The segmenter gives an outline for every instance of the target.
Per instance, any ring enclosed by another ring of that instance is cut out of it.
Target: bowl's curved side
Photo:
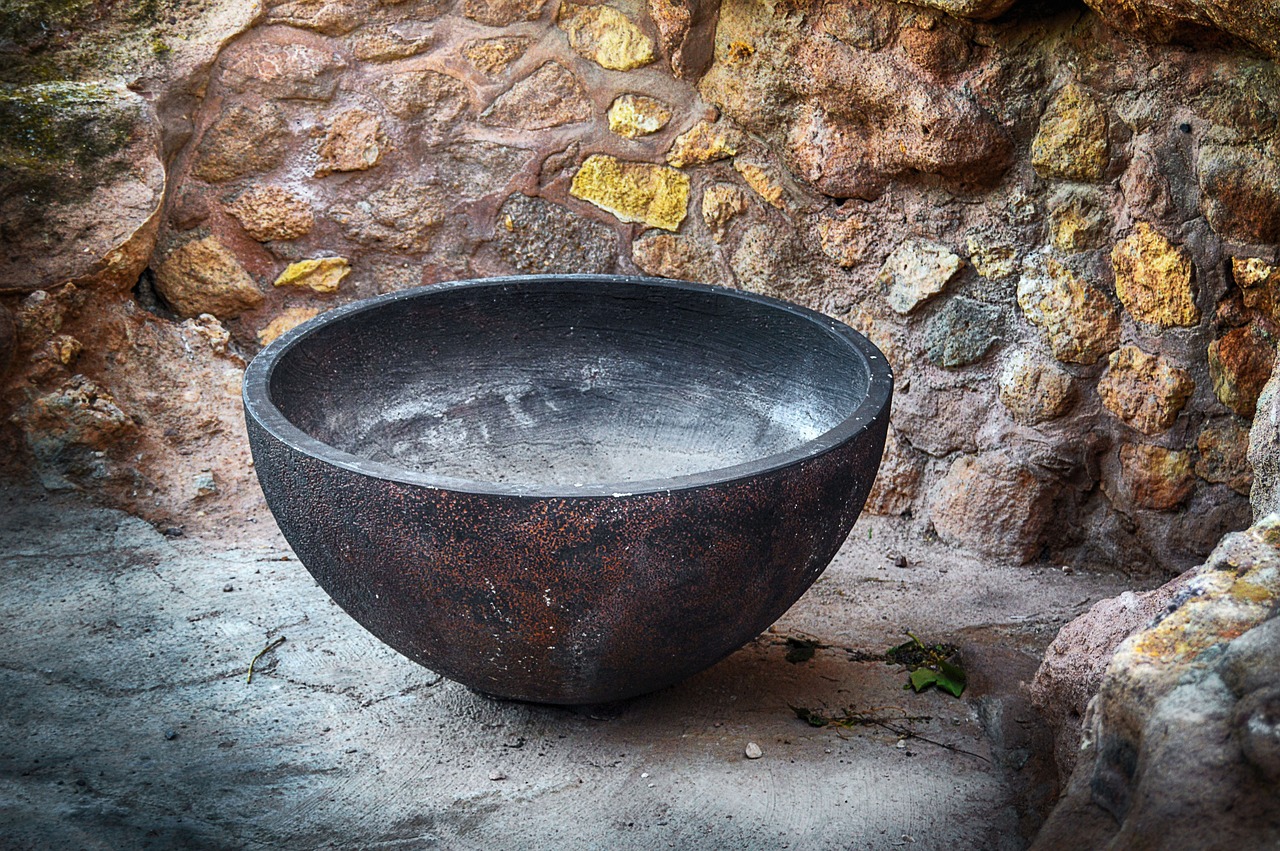
[[[889,410],[888,399],[877,415],[846,442],[797,463],[758,475],[681,490],[574,498],[465,493],[395,481],[328,464],[280,441],[248,411],[246,418],[255,467],[270,508],[298,557],[331,597],[375,636],[414,661],[478,690],[509,698],[564,704],[598,703],[634,696],[672,684],[718,661],[758,634],[788,609],[821,574],[848,534],[870,490],[883,450]]]

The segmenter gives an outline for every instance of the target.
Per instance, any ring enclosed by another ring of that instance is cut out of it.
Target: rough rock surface
[[[1115,350],[1121,339],[1118,311],[1104,293],[1082,279],[1067,267],[1052,257],[1029,260],[1016,288],[1017,303],[1029,322],[1043,329],[1054,356],[1063,362],[1090,365]]]
[[[177,313],[184,316],[208,314],[228,319],[261,305],[263,296],[252,278],[233,255],[213,235],[185,243],[162,260],[156,268],[155,285],[158,292]]]
[[[1117,296],[1131,314],[1141,321],[1166,327],[1195,325],[1200,317],[1192,287],[1191,259],[1188,253],[1176,246],[1146,223],[1139,223],[1134,234],[1116,244],[1112,251]]]
[[[1087,708],[1074,770],[1064,793],[1032,847],[1037,849],[1146,847],[1155,849],[1264,848],[1280,844],[1280,824],[1275,819],[1275,783],[1280,774],[1280,695],[1275,686],[1280,667],[1275,648],[1280,645],[1280,515],[1268,515],[1248,531],[1227,535],[1206,563],[1155,594],[1169,602],[1149,625],[1126,638],[1108,663],[1097,694]],[[1037,687],[1054,690],[1054,673],[1042,670]],[[1105,645],[1119,632],[1109,628],[1096,638]],[[1060,698],[1054,694],[1042,698],[1051,704]]]
[[[1248,449],[1248,460],[1253,473],[1253,480],[1250,497],[1255,520],[1280,511],[1280,358],[1276,368],[1260,394],[1257,410],[1249,436]]]
[[[963,265],[963,261],[944,246],[929,241],[909,240],[900,244],[885,261],[877,277],[890,307],[897,313],[908,314],[930,298],[939,293]]]
[[[0,86],[0,246],[0,294],[30,292],[73,282],[82,287],[132,288],[154,250],[166,180],[157,116],[144,98],[116,83],[57,82],[17,87]]]
[[[1107,371],[1098,382],[1098,393],[1105,407],[1118,418],[1133,428],[1147,435],[1154,435],[1166,431],[1171,427],[1194,388],[1194,383],[1187,372],[1171,365],[1159,356],[1150,355],[1134,346],[1126,346],[1111,355]]]
[[[1043,543],[1041,533],[1048,518],[1046,511],[1052,493],[1034,472],[1015,463],[1003,454],[991,453],[973,457],[963,456],[954,463],[932,497],[931,514],[935,528],[944,540],[978,550],[992,556],[1025,562],[1037,555]]]

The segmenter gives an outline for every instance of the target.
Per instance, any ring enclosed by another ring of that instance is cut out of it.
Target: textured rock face
[[[1149,355],[1134,346],[1126,346],[1111,356],[1107,371],[1098,383],[1098,392],[1104,406],[1113,414],[1131,427],[1145,434],[1152,435],[1166,431],[1171,427],[1195,386],[1187,372],[1171,365],[1160,357]]]
[[[784,3],[755,0],[653,0],[630,2],[288,0],[255,10],[223,0],[202,0],[150,21],[99,3],[74,39],[27,21],[24,44],[0,72],[0,110],[31,122],[0,121],[0,163],[22,179],[0,178],[0,241],[23,249],[0,258],[0,306],[15,318],[4,403],[17,411],[82,373],[131,416],[136,400],[104,366],[89,314],[154,324],[176,341],[169,318],[216,316],[231,353],[246,356],[299,321],[348,300],[453,278],[520,272],[601,271],[683,277],[786,297],[853,323],[884,349],[898,376],[895,435],[874,509],[944,529],[955,544],[1015,560],[1040,551],[1068,563],[1171,570],[1199,563],[1222,533],[1245,522],[1243,446],[1280,318],[1280,175],[1276,171],[1280,70],[1231,41],[1205,41],[1209,26],[1259,44],[1261,8],[1127,4],[1139,18],[1004,0]],[[19,465],[41,467],[26,433],[44,420],[0,417],[0,447]],[[1019,498],[984,518],[966,516],[953,494],[962,485],[981,494],[1012,486]],[[211,507],[254,481],[247,468],[215,471],[219,491],[201,498]],[[4,127],[45,127],[85,142],[45,157],[48,135],[5,134]],[[219,365],[216,353],[167,367],[178,385]],[[144,413],[127,439],[178,449]],[[157,504],[145,485],[111,492],[138,511]],[[156,365],[124,343],[113,350],[123,371]],[[63,56],[83,80],[42,83]],[[1167,47],[1133,40],[1105,22],[1169,38]],[[182,394],[169,394],[176,416],[204,417]],[[1066,534],[1027,534],[1049,513]],[[42,104],[26,96],[59,90],[80,94]],[[48,187],[78,200],[44,204]],[[240,435],[230,427],[217,439],[231,451]],[[987,535],[960,532],[967,522],[985,522]],[[169,480],[143,465],[138,482]],[[1194,32],[1170,23],[1201,14]]]
[[[1052,493],[1035,474],[999,454],[986,454],[973,459],[964,456],[956,462],[938,486],[932,502],[932,518],[939,535],[946,541],[980,549],[991,555],[1005,557],[1020,562],[1028,561],[1038,553],[1042,545],[1041,532],[1047,519],[1046,510]]]
[[[1275,617],[1280,595],[1280,515],[1268,515],[1248,531],[1227,536],[1206,563],[1143,599],[1107,602],[1067,628],[1059,638],[1085,638],[1083,648],[1058,647],[1037,676],[1038,697],[1043,704],[1068,703],[1078,712],[1081,685],[1098,680],[1091,659],[1101,658],[1124,630],[1140,627],[1122,641],[1108,664],[1085,714],[1082,733],[1066,791],[1034,843],[1034,849],[1143,847],[1156,849],[1263,848],[1280,844],[1280,825],[1275,820],[1275,781],[1280,775],[1280,693],[1274,684],[1280,673],[1280,618]],[[1155,602],[1165,607],[1143,626]]]

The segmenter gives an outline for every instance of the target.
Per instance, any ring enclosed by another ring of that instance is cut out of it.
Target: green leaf
[[[918,668],[910,673],[910,683],[912,687],[917,693],[938,682],[939,678],[939,673],[927,668]]]
[[[965,688],[965,682],[962,680],[957,682],[942,674],[938,674],[934,681],[938,688],[945,690],[953,696],[959,698],[962,694]]]

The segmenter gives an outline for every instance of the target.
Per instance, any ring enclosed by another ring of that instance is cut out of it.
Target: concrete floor
[[[617,705],[573,710],[494,701],[434,675],[382,646],[332,604],[292,555],[267,518],[231,537],[249,544],[163,537],[143,521],[66,497],[15,487],[0,492],[0,847],[7,849],[421,848],[476,849],[1015,849],[1024,847],[1053,791],[1047,739],[1018,690],[1060,624],[1127,586],[1118,577],[1035,568],[996,568],[957,556],[940,544],[905,538],[891,523],[864,517],[825,576],[773,629],[713,668],[669,690]],[[961,644],[972,681],[964,697],[903,691],[903,669],[863,658],[902,641],[905,628],[926,639]],[[789,706],[858,710],[950,748],[876,726],[816,729],[798,720]],[[788,662],[786,636],[813,636],[824,645],[810,661]],[[251,658],[278,637],[286,639],[258,661],[252,683],[245,680]],[[764,752],[759,760],[744,757],[750,741]]]

